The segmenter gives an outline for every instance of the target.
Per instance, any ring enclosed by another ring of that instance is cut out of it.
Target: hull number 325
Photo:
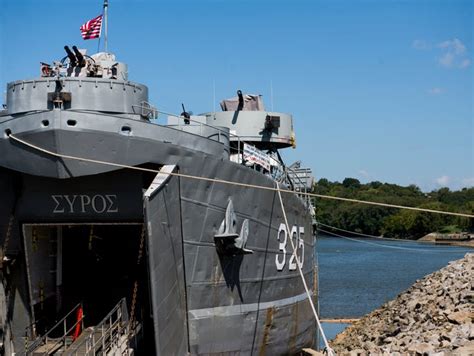
[[[297,269],[297,265],[296,258],[297,258],[299,262],[301,267],[303,267],[304,257],[304,242],[303,238],[304,232],[304,227],[293,226],[288,234],[287,227],[284,223],[281,223],[279,227],[277,238],[279,242],[279,249],[280,253],[276,254],[275,259],[276,267],[278,271],[282,271],[285,266],[287,258],[287,254],[291,254],[289,256],[288,267],[290,271]],[[291,243],[292,242],[288,243],[288,235],[293,242],[293,246],[294,246],[297,253],[293,254],[293,248]]]

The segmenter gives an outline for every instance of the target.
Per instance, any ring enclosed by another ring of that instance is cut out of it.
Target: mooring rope
[[[340,231],[351,234],[356,235],[363,237],[368,237],[381,240],[394,241],[400,242],[415,243],[433,243],[433,241],[425,241],[413,240],[405,239],[393,238],[389,238],[384,236],[380,236],[368,234],[347,230],[329,225],[322,223],[318,221],[317,224],[318,225],[324,226],[331,229]]]
[[[292,254],[296,262],[298,269],[306,294],[319,329],[325,345],[326,350],[329,356],[335,356],[335,353],[329,345],[328,341],[326,337],[320,321],[313,301],[303,273],[301,263],[298,257],[296,252],[296,248],[293,242],[292,235],[289,239],[293,250]],[[276,182],[276,185],[279,199],[287,231],[290,232],[290,231],[285,209],[281,195],[280,187],[278,182]]]
[[[286,189],[281,189],[279,190],[273,187],[269,187],[214,178],[191,175],[182,173],[173,172],[167,174],[175,176],[192,179],[217,183],[244,187],[272,191],[278,191],[304,196],[358,203],[394,208],[411,210],[423,212],[433,213],[463,217],[474,218],[473,214],[450,212],[423,208],[398,205],[353,199],[305,192],[297,192]],[[77,160],[87,162],[124,168],[134,170],[150,172],[158,174],[159,170],[133,166],[105,161],[80,157],[62,154],[48,150],[28,142],[17,137],[10,133],[8,137],[24,145],[49,155],[65,159]]]
[[[436,253],[440,252],[447,253],[447,252],[454,253],[459,253],[459,251],[453,250],[428,249],[424,248],[413,248],[398,246],[392,246],[384,244],[367,241],[360,240],[358,239],[345,236],[319,228],[318,227],[318,231],[348,240],[366,244],[375,246],[380,247],[392,249],[405,250],[413,252],[419,252]],[[462,247],[461,245],[457,247]]]

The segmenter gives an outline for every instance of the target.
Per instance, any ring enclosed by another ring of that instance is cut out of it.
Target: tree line
[[[317,199],[314,203],[316,210],[316,218],[318,222],[339,228],[364,234],[405,239],[417,239],[431,232],[450,233],[464,231],[474,232],[474,219],[394,208],[383,207],[325,199]],[[330,181],[322,177],[313,187],[313,193],[348,198],[445,211],[474,214],[474,188],[464,188],[458,191],[452,191],[448,188],[443,188],[426,193],[422,192],[416,185],[402,186],[376,181],[365,184],[361,184],[359,180],[354,178],[345,178],[342,183]]]

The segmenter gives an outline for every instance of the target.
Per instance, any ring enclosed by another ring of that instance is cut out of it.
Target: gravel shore
[[[336,337],[330,344],[339,355],[434,355],[438,356],[449,355],[474,355],[474,253],[467,253],[464,258],[452,262],[442,269],[429,275],[418,281],[394,300],[387,303],[358,321]]]

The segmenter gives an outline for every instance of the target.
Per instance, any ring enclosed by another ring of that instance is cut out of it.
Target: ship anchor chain
[[[9,261],[8,257],[6,255],[7,250],[10,240],[14,219],[14,215],[12,214],[11,213],[9,220],[5,237],[4,243],[0,252],[0,268],[3,269],[5,264],[5,263]]]
[[[137,275],[134,284],[132,295],[131,305],[131,309],[129,323],[130,327],[129,328],[129,333],[128,338],[131,339],[132,333],[135,329],[135,322],[136,308],[138,292],[138,285],[139,287],[138,278],[138,269],[141,264],[141,262],[143,255],[145,236],[145,230],[146,232],[145,224],[142,224],[142,227],[139,247],[136,266],[137,268]]]
[[[14,219],[14,214],[11,214],[9,218],[8,224],[6,232],[5,239],[0,251],[0,287],[5,289],[4,280],[4,270],[7,264],[10,260],[6,255],[7,250],[10,240]],[[5,335],[6,335],[5,329],[6,325],[0,323],[0,329],[2,335],[0,337],[0,352],[4,352]],[[25,338],[25,342],[27,342],[27,338]],[[5,293],[6,296],[6,290]]]

